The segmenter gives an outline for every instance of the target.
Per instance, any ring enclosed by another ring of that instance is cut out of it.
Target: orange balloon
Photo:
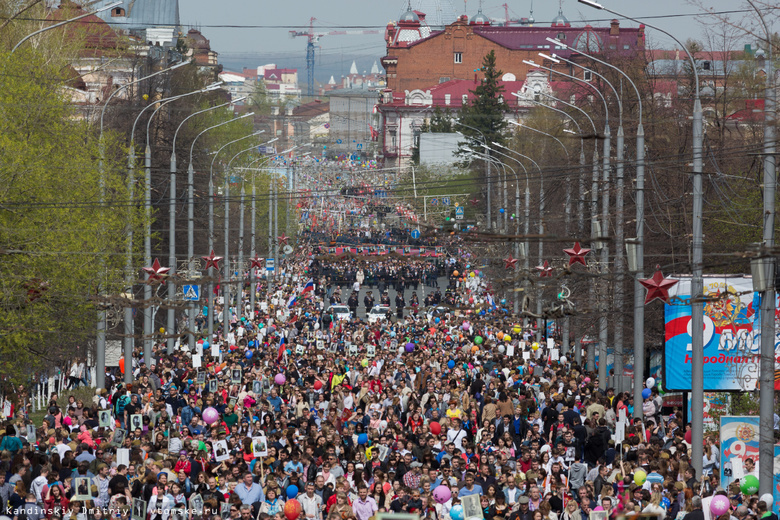
[[[460,273],[457,270],[453,272],[453,275],[456,277],[458,277]]]
[[[479,348],[475,345],[473,345],[471,350],[474,354],[478,352],[479,350]]]
[[[502,332],[498,332],[497,334],[497,338],[500,340],[503,339],[504,333]]]
[[[296,520],[300,514],[302,509],[300,502],[296,499],[289,499],[284,506],[284,514],[288,520]]]

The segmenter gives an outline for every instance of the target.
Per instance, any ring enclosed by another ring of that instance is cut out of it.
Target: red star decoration
[[[160,284],[163,280],[163,276],[169,272],[170,268],[162,267],[160,266],[159,259],[155,258],[153,265],[150,267],[144,267],[143,270],[145,272],[149,275],[147,283],[160,282]]]
[[[545,260],[543,264],[544,265],[538,266],[536,268],[539,272],[539,276],[542,277],[552,277],[553,273],[553,268],[549,266],[549,262]]]
[[[519,260],[514,258],[510,255],[508,258],[504,259],[506,269],[513,269],[515,268],[518,261]]]
[[[286,236],[284,233],[280,236],[276,238],[278,238],[279,245],[283,244],[287,245],[290,237]]]
[[[579,242],[576,242],[573,248],[563,250],[569,257],[569,266],[570,266],[576,263],[580,263],[585,266],[587,266],[586,262],[584,257],[591,252],[591,249],[583,248],[581,247]]]
[[[481,201],[478,199],[471,199],[470,202],[472,206],[476,206]]]
[[[253,257],[255,258],[250,258],[250,262],[251,264],[250,269],[256,269],[254,268],[260,269],[264,268],[264,259],[257,257]]]
[[[220,270],[218,263],[224,258],[215,255],[214,251],[212,248],[210,255],[201,257],[202,259],[206,261],[206,269],[209,269],[211,267],[218,271]]]
[[[645,305],[656,299],[661,299],[664,303],[668,303],[669,299],[668,291],[673,286],[678,283],[678,281],[665,278],[658,264],[656,270],[651,278],[647,279],[639,279],[640,283],[647,289],[647,293],[645,301]]]

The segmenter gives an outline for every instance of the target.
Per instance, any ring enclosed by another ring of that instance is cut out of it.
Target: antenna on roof
[[[408,0],[407,9],[407,11],[411,11],[412,9],[411,4],[411,0]]]
[[[532,24],[534,23],[533,8],[533,0],[531,0],[530,9],[529,23]]]

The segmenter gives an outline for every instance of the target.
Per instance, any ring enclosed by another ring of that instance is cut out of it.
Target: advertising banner
[[[720,486],[727,490],[730,483],[740,478],[740,472],[744,467],[744,460],[751,457],[757,464],[759,453],[759,416],[722,416],[720,423],[721,475]]]
[[[760,341],[761,335],[759,305],[759,294],[753,292],[751,277],[741,276],[704,276],[704,391],[755,391],[758,376]],[[665,307],[664,387],[671,391],[691,391],[691,327],[690,278],[684,278],[669,290],[670,301]],[[780,345],[775,331],[775,350],[777,358]],[[775,324],[779,317],[776,311]]]

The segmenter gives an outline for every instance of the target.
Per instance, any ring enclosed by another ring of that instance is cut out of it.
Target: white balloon
[[[504,354],[505,350],[505,349],[504,345],[499,345],[498,349],[499,353]]]
[[[648,388],[652,388],[655,384],[656,381],[655,380],[653,377],[649,377],[646,381],[646,387]]]
[[[559,361],[562,364],[566,364],[567,362],[567,360],[565,356],[560,356]]]
[[[773,495],[769,493],[766,493],[760,497],[759,501],[764,502],[766,505],[768,510],[771,510],[773,503]]]

